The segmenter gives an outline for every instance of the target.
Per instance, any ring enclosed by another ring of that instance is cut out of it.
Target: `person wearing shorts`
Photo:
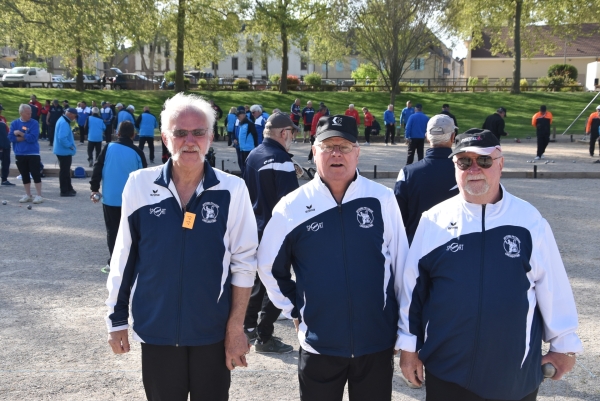
[[[17,167],[21,175],[26,194],[18,201],[21,203],[31,202],[38,204],[44,201],[42,194],[40,149],[38,141],[39,135],[39,123],[35,120],[31,118],[32,113],[30,105],[25,104],[21,104],[19,108],[20,118],[12,122],[10,126],[8,137],[13,146]],[[31,187],[31,181],[32,177],[36,191],[36,196],[32,198]]]

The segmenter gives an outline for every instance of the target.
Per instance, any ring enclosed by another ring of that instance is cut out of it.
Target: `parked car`
[[[254,89],[257,90],[265,90],[269,88],[269,83],[267,80],[261,79],[257,79],[252,82],[252,84]]]
[[[15,67],[4,74],[2,78],[3,86],[12,87],[39,87],[50,86],[51,84],[52,75],[43,68],[33,67]]]
[[[52,82],[51,86],[54,88],[62,88],[64,87],[63,83],[64,79],[62,75],[56,75],[52,76]]]
[[[337,82],[335,80],[329,79],[321,79],[321,85],[332,85],[337,86]]]
[[[123,73],[117,68],[110,68],[116,75],[113,82],[113,89],[118,90],[154,90],[154,82],[141,75],[132,73]]]

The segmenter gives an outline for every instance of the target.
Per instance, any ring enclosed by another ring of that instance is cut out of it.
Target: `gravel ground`
[[[74,185],[79,194],[74,198],[59,198],[58,178],[44,179],[45,202],[28,210],[18,203],[23,187],[0,188],[0,200],[7,200],[9,204],[0,208],[0,306],[0,400],[145,400],[141,379],[139,344],[133,343],[131,353],[121,356],[113,355],[106,343],[106,332],[104,321],[107,276],[99,271],[107,257],[104,226],[101,207],[88,200],[88,180],[74,180]],[[503,181],[509,191],[529,201],[539,209],[552,226],[575,293],[580,319],[579,334],[584,343],[585,353],[579,360],[574,370],[562,382],[547,382],[542,385],[538,400],[600,400],[600,321],[598,312],[600,304],[600,255],[597,244],[600,237],[600,222],[594,212],[600,196],[600,180],[544,180],[508,179]],[[276,334],[295,347],[296,351],[283,356],[249,354],[249,369],[234,370],[230,395],[232,400],[297,400],[297,342],[291,321],[281,321],[276,323]],[[393,400],[424,400],[424,391],[408,389],[402,382],[395,368]],[[393,185],[394,179],[380,180],[387,186]]]

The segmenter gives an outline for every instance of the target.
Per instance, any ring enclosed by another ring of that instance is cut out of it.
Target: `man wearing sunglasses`
[[[541,364],[550,363],[557,369],[553,380],[558,380],[574,366],[576,353],[582,352],[582,345],[576,333],[578,322],[574,299],[561,257],[549,224],[532,205],[511,195],[500,183],[504,159],[499,142],[491,131],[472,129],[457,137],[457,146],[450,156],[455,164],[456,179],[460,194],[434,207],[423,214],[406,260],[401,307],[401,368],[404,376],[413,383],[420,384],[424,381],[423,364],[427,369],[427,401],[535,400],[543,378]],[[550,351],[543,357],[541,351],[542,340],[550,343]]]
[[[360,150],[357,144],[358,131],[356,119],[349,116],[336,115],[319,118],[313,151],[318,175],[310,182],[284,197],[275,207],[259,247],[259,274],[271,300],[289,318],[294,319],[300,345],[299,358],[300,399],[306,401],[341,401],[347,382],[351,400],[366,401],[390,401],[392,392],[393,356],[398,330],[398,309],[404,260],[408,246],[399,210],[392,191],[359,175],[357,171]],[[292,280],[291,269],[293,265],[296,281]]]

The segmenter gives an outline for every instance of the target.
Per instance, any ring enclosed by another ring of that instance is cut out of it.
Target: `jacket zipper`
[[[479,290],[478,310],[476,328],[475,332],[476,334],[473,355],[471,364],[469,384],[467,388],[471,388],[471,383],[473,379],[473,372],[476,359],[479,341],[480,333],[481,310],[482,308],[483,286],[483,279],[485,256],[485,214],[486,206],[484,203],[482,206],[482,231],[481,260],[480,267]]]

